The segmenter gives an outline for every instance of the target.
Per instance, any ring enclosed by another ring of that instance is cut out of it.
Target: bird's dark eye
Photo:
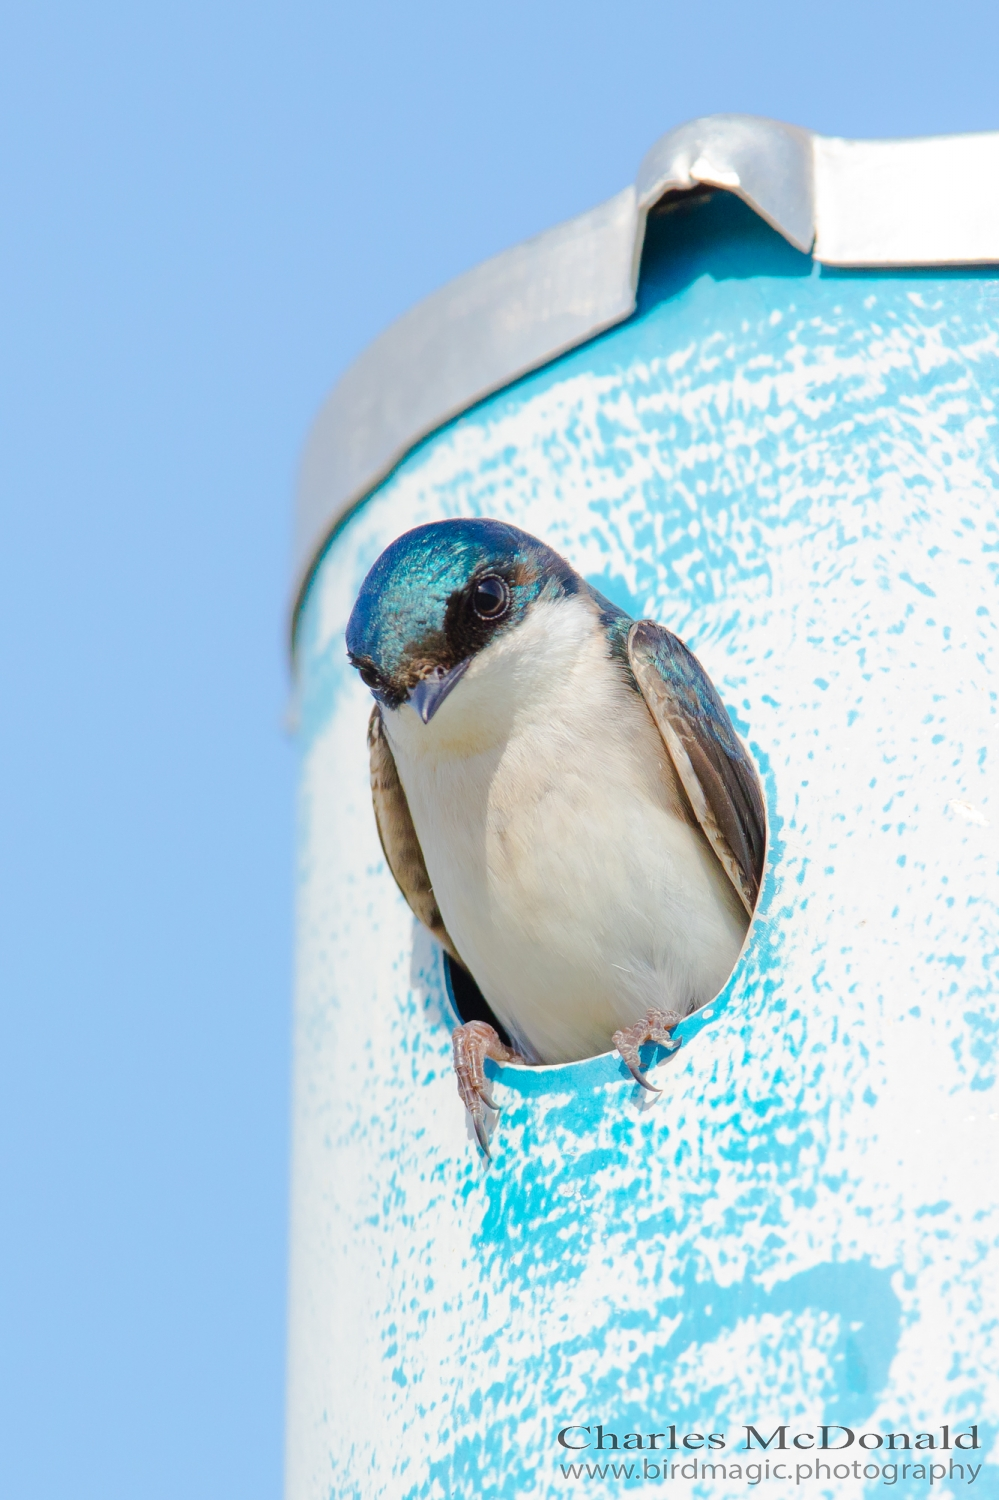
[[[360,678],[370,690],[378,687],[379,683],[379,677],[374,667],[365,665],[358,668]]]
[[[472,604],[476,614],[486,620],[495,620],[505,613],[509,605],[510,591],[505,581],[499,577],[490,575],[481,579],[476,583],[472,593]]]

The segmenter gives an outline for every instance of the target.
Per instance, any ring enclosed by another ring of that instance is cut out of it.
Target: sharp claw
[[[491,1155],[484,1122],[481,1118],[473,1114],[472,1118],[475,1131],[479,1144],[487,1159],[491,1160]]]
[[[659,1095],[663,1091],[651,1083],[638,1067],[625,1059],[626,1065],[635,1080],[644,1088]]]
[[[501,1041],[494,1028],[483,1021],[470,1021],[458,1027],[453,1034],[453,1055],[459,1095],[472,1120],[479,1145],[487,1159],[491,1160],[485,1121],[485,1108],[498,1113],[501,1108],[492,1097],[489,1079],[485,1076],[483,1064],[486,1058],[502,1064],[512,1061],[526,1061],[521,1055]]]

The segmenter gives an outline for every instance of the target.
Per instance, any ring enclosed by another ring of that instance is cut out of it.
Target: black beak
[[[473,658],[469,657],[447,671],[440,667],[434,669],[433,673],[419,681],[410,691],[408,700],[416,710],[425,724],[429,722],[447,696],[460,680],[470,665]]]

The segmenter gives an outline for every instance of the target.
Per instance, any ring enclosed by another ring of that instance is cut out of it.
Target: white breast
[[[492,1008],[528,1056],[543,1062],[570,1061],[610,1049],[612,1031],[641,1018],[650,1005],[685,1013],[716,995],[734,966],[746,928],[745,913],[701,832],[688,821],[664,745],[645,704],[612,661],[588,601],[574,599],[536,605],[520,627],[485,648],[427,726],[408,704],[383,716],[445,926]]]

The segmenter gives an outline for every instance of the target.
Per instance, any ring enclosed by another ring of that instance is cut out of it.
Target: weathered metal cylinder
[[[295,659],[302,742],[287,1500],[574,1494],[572,1463],[594,1465],[587,1495],[617,1494],[626,1477],[600,1465],[634,1462],[633,1489],[682,1478],[692,1494],[744,1496],[749,1462],[812,1464],[823,1423],[841,1466],[960,1460],[984,1465],[978,1489],[998,1494],[999,1373],[993,1331],[999,1272],[996,1061],[997,863],[999,439],[999,136],[887,143],[829,141],[768,122],[717,116],[671,133],[649,155],[635,189],[447,287],[386,334],[346,377],[316,424],[303,474]],[[766,790],[770,835],[765,884],[741,959],[721,995],[681,1024],[682,1048],[655,1072],[664,1094],[649,1106],[614,1052],[569,1066],[495,1070],[502,1111],[487,1165],[469,1130],[450,1069],[451,1008],[438,948],[413,919],[383,862],[370,805],[365,727],[371,699],[346,662],[342,630],[364,573],[391,539],[422,521],[493,515],[541,536],[628,613],[664,622],[698,652],[755,760]],[[885,1434],[932,1438],[906,1455]]]

